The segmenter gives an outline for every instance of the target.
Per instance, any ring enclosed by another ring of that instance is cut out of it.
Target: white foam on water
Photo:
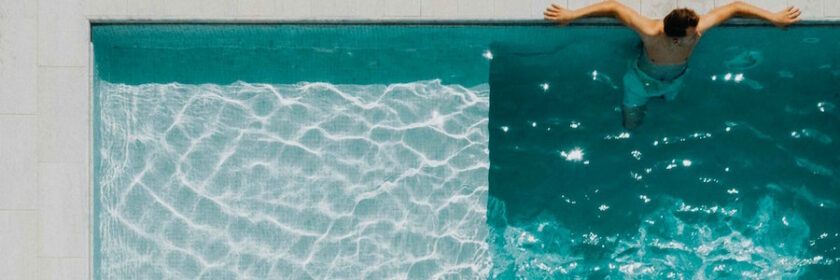
[[[580,235],[558,223],[558,219],[544,212],[525,225],[510,225],[505,218],[505,203],[493,197],[490,198],[488,218],[493,226],[490,239],[495,241],[491,252],[494,256],[491,277],[501,279],[514,275],[518,278],[538,279],[575,278],[658,279],[713,279],[728,278],[751,279],[787,279],[800,277],[808,265],[830,265],[832,261],[819,256],[809,256],[808,247],[809,227],[797,212],[779,207],[778,203],[768,196],[759,200],[756,211],[745,215],[740,211],[726,211],[722,209],[741,206],[688,206],[682,201],[670,198],[658,209],[641,218],[642,222],[633,234],[606,235],[586,231]],[[530,236],[526,241],[517,236]],[[708,211],[691,211],[685,209],[699,209]]]
[[[101,190],[98,234],[101,242],[101,276],[107,279],[231,278],[246,279],[386,279],[458,277],[467,279],[482,278],[489,274],[490,262],[487,243],[486,204],[488,185],[488,85],[467,88],[434,80],[392,85],[335,85],[327,83],[303,83],[291,85],[254,84],[239,82],[228,85],[147,84],[135,86],[100,82],[100,168],[97,172]]]

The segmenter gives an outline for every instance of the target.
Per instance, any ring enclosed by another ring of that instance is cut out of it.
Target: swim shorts
[[[627,107],[636,107],[645,105],[650,97],[664,96],[666,100],[673,100],[676,96],[683,86],[683,80],[688,69],[687,67],[663,66],[649,66],[660,68],[659,70],[671,71],[676,77],[669,79],[657,79],[652,77],[647,73],[639,68],[642,59],[648,60],[642,49],[642,55],[640,55],[639,60],[632,60],[629,64],[628,69],[623,78],[624,90],[623,105]],[[647,63],[652,64],[648,61]]]

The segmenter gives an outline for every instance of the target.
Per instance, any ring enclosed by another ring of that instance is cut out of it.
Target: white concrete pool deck
[[[129,20],[207,20],[236,21],[314,19],[370,19],[415,20],[438,19],[450,20],[475,19],[541,19],[544,7],[552,2],[577,9],[596,0],[275,0],[0,0],[0,279],[85,279],[91,277],[91,197],[92,191],[91,114],[89,35],[90,21]],[[750,0],[747,1],[774,11],[792,4],[801,7],[805,19],[840,20],[840,0]],[[691,7],[702,13],[733,0],[619,0],[652,17],[662,17],[675,7]]]

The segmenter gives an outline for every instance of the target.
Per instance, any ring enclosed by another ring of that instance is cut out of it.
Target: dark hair
[[[681,9],[676,9],[669,13],[664,19],[664,31],[667,36],[672,37],[682,37],[686,36],[686,29],[689,27],[696,27],[700,18],[698,16],[693,10],[685,8],[679,8]]]

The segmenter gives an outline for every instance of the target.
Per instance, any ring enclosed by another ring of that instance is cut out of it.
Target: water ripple
[[[208,278],[212,279],[293,278],[479,278],[488,275],[490,262],[487,245],[486,205],[488,161],[488,94],[486,85],[473,88],[441,84],[439,80],[389,85],[335,85],[327,83],[303,83],[292,85],[251,84],[242,82],[226,85],[149,84],[134,86],[101,82],[100,167],[101,204],[99,236],[101,243],[101,271],[103,278]]]
[[[678,199],[664,196],[662,206],[643,217],[635,233],[606,235],[596,232],[575,233],[556,221],[556,217],[544,213],[522,226],[509,224],[505,217],[505,203],[493,197],[490,198],[488,219],[493,225],[491,239],[495,239],[493,278],[506,279],[510,277],[541,279],[575,278],[658,279],[706,279],[737,278],[742,279],[795,278],[802,275],[805,267],[812,265],[831,265],[835,260],[819,256],[809,256],[808,242],[810,227],[796,211],[779,206],[779,202],[767,196],[758,201],[757,209],[746,214],[739,210],[753,207],[737,204],[724,206],[690,205]],[[585,253],[595,247],[604,253]],[[825,232],[818,239],[830,238]],[[645,195],[640,195],[646,203],[650,201]]]

